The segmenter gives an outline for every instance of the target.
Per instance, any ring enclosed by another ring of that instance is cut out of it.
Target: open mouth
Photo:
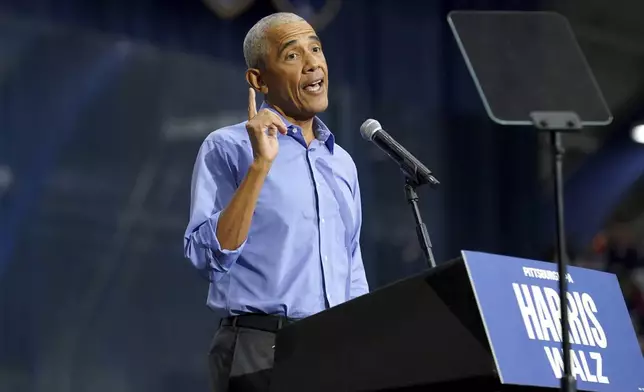
[[[303,87],[305,91],[312,92],[317,92],[321,90],[323,85],[323,79],[317,79],[312,82],[308,84],[307,84]]]

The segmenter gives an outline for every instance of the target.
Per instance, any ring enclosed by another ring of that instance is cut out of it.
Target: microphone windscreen
[[[373,119],[368,119],[360,126],[360,132],[363,138],[370,141],[373,139],[374,134],[378,131],[382,129],[381,124],[377,120]]]

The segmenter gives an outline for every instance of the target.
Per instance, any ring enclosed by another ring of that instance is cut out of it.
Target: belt
[[[275,333],[284,326],[295,322],[296,320],[287,318],[282,316],[255,314],[248,314],[246,315],[234,316],[223,318],[221,321],[220,326],[227,326],[247,328],[261,330]]]

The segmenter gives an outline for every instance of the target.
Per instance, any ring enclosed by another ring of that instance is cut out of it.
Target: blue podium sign
[[[506,384],[558,388],[563,371],[557,264],[469,251],[462,251],[463,256],[494,357],[501,383]],[[591,391],[644,392],[644,361],[621,290],[615,275],[603,272],[569,266],[567,275],[572,374],[577,380],[578,389]]]

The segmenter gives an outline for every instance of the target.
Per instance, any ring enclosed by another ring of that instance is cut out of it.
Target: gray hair
[[[266,39],[266,34],[270,28],[283,24],[298,22],[305,22],[305,19],[293,13],[279,12],[267,16],[258,21],[248,32],[243,43],[243,51],[246,64],[248,68],[259,68],[262,64],[262,62],[267,53],[268,49]]]

